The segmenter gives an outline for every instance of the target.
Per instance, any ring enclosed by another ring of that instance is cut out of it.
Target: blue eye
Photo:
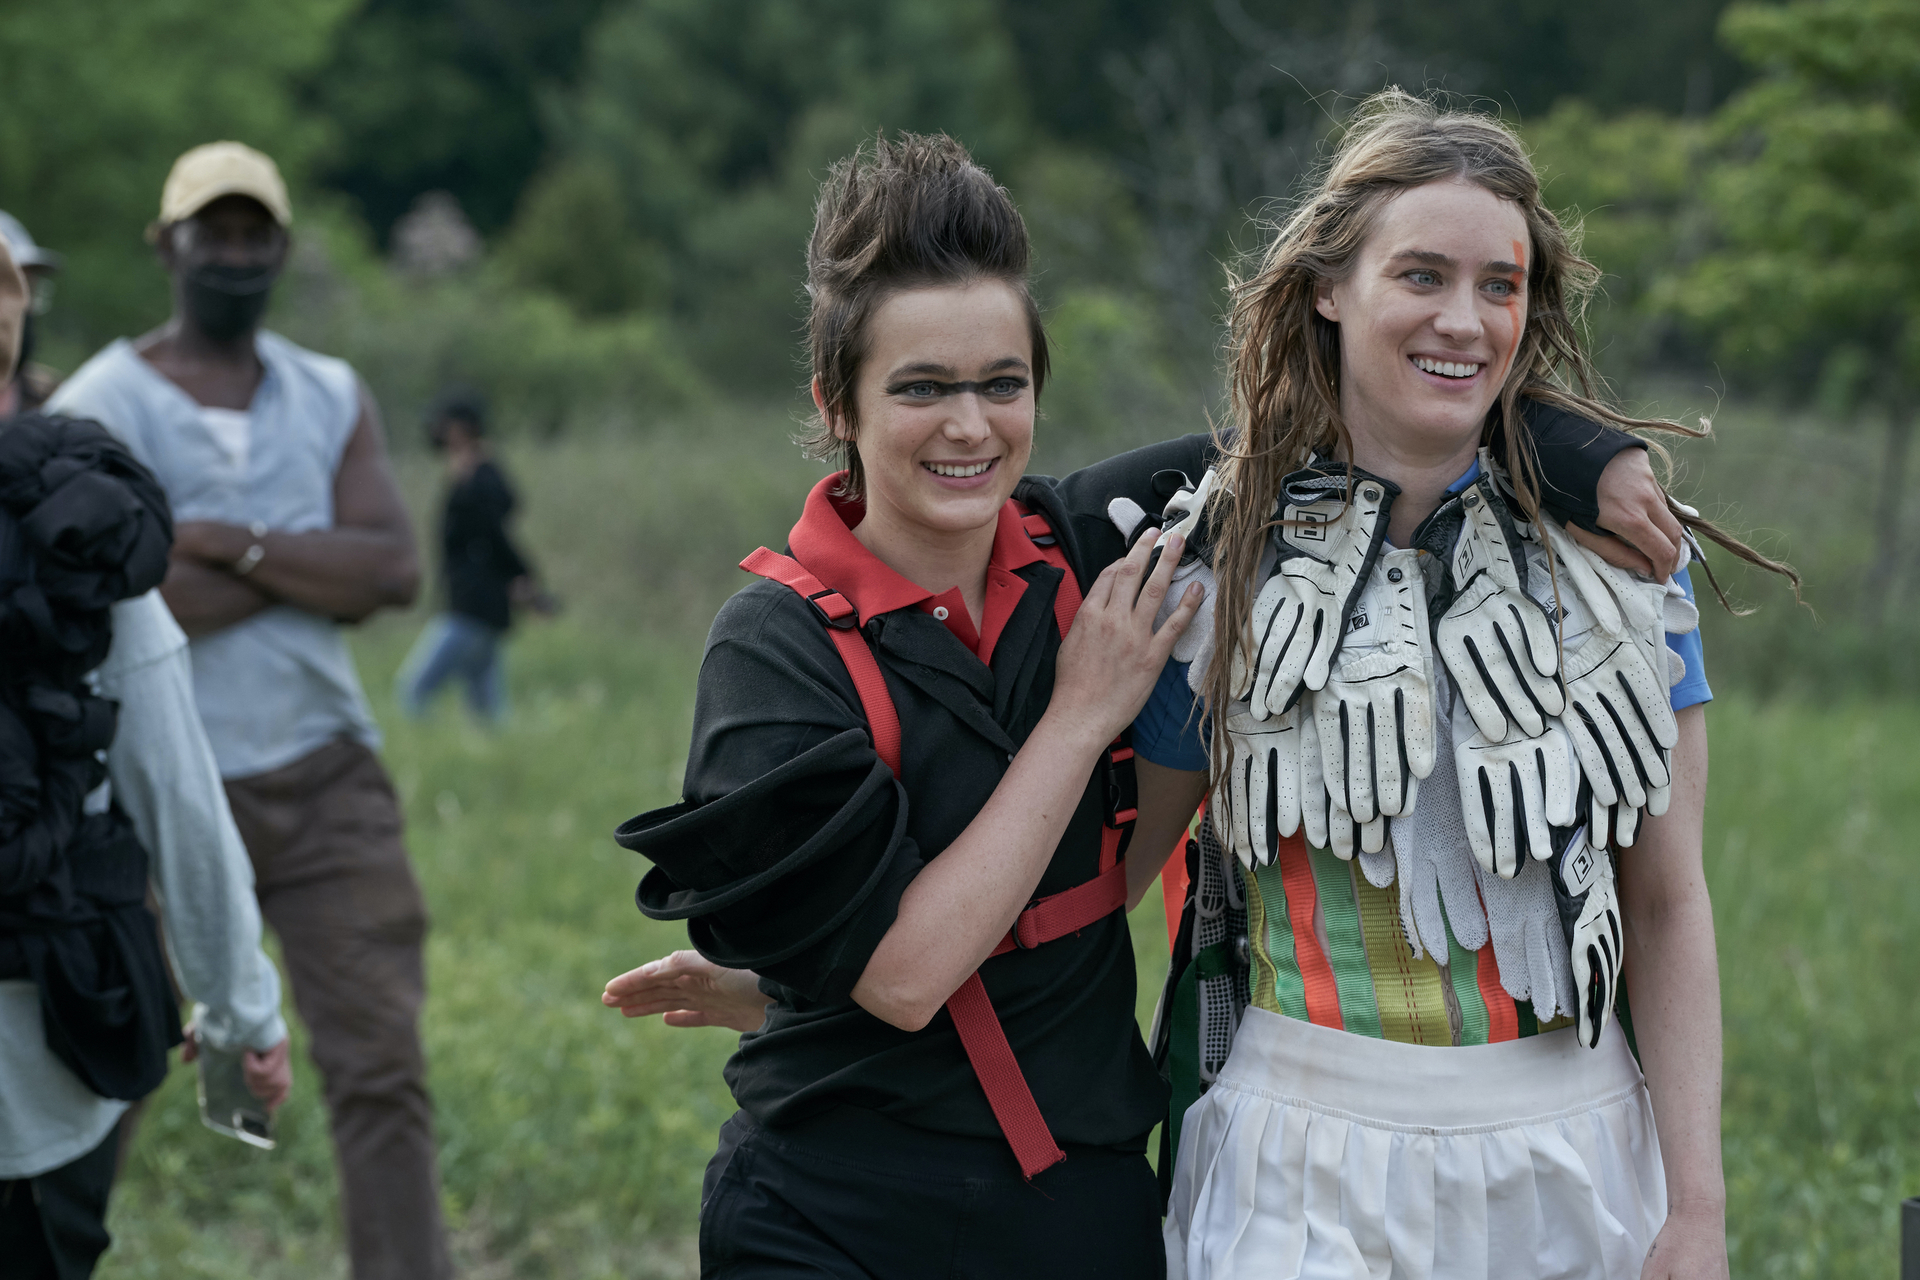
[[[986,391],[989,396],[996,398],[1014,398],[1028,385],[1025,379],[1008,377],[996,379],[987,385]]]
[[[1434,286],[1440,284],[1440,279],[1437,273],[1429,270],[1416,270],[1408,273],[1406,278],[1416,285],[1424,287]]]

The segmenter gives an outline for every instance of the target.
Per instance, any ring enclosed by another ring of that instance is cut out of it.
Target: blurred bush
[[[278,291],[268,323],[303,343],[350,360],[373,389],[400,449],[412,446],[417,417],[440,389],[453,382],[477,386],[489,395],[502,430],[550,437],[570,428],[614,424],[645,427],[709,400],[713,390],[693,369],[667,318],[646,312],[585,317],[552,293],[520,287],[500,264],[484,261],[473,268],[440,276],[410,276],[374,260],[352,225],[318,218],[299,242],[289,273]]]

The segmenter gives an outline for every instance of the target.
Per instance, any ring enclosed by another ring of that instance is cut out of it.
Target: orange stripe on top
[[[1519,1035],[1518,1014],[1514,1000],[1502,986],[1491,938],[1477,951],[1476,982],[1488,1015],[1488,1044],[1517,1039]]]
[[[1314,925],[1317,890],[1303,835],[1298,833],[1279,841],[1277,854],[1293,936],[1296,961],[1302,977],[1309,1022],[1344,1030],[1337,985],[1330,964],[1319,944]]]

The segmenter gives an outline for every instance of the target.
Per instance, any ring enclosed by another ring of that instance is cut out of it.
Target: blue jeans
[[[419,719],[441,686],[456,676],[462,681],[470,709],[483,720],[496,723],[506,715],[505,692],[500,653],[503,633],[474,619],[455,613],[439,613],[428,623],[403,664],[396,681],[401,710],[410,718]]]

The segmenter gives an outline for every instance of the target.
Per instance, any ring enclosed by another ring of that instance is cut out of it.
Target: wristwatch
[[[263,541],[268,532],[268,527],[264,522],[256,520],[252,522],[249,528],[253,541],[242,556],[232,564],[231,569],[238,577],[250,574],[265,556],[266,552]]]

